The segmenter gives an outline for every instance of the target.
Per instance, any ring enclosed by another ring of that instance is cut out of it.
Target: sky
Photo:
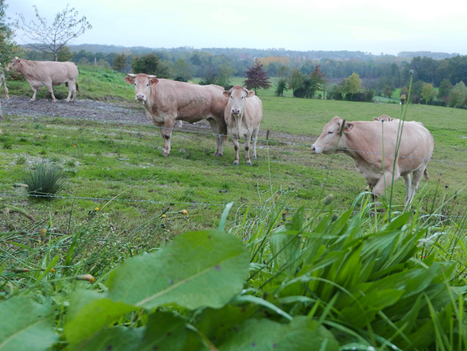
[[[378,55],[382,53],[395,55],[402,51],[425,51],[467,54],[467,1],[453,0],[434,2],[415,0],[370,1],[362,0],[184,0],[4,0],[8,6],[6,13],[13,21],[20,12],[29,21],[35,19],[33,4],[37,6],[40,15],[52,23],[55,15],[69,5],[77,10],[80,18],[84,15],[94,28],[73,40],[70,44],[100,44],[124,46],[140,46],[152,48],[171,48],[188,46],[195,49],[208,48],[252,48],[263,49],[280,48],[303,51],[314,50],[336,51],[340,50],[361,51]],[[26,43],[18,34],[14,40],[21,45]]]

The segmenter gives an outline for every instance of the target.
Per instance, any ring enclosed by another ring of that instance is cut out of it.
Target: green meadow
[[[405,107],[398,104],[335,101],[274,96],[273,88],[256,93],[263,101],[264,113],[257,148],[258,159],[247,167],[241,148],[239,166],[233,166],[234,152],[231,140],[224,143],[224,157],[214,157],[215,139],[207,125],[173,130],[171,155],[162,156],[163,141],[156,127],[128,122],[98,122],[84,119],[47,116],[30,117],[19,112],[5,114],[0,126],[0,314],[12,317],[0,320],[0,350],[246,350],[255,347],[262,350],[382,350],[466,350],[467,342],[465,303],[467,260],[466,229],[467,110],[420,105],[408,105],[407,120],[421,121],[435,137],[435,150],[428,168],[430,180],[422,180],[411,211],[402,212],[405,195],[404,181],[398,180],[382,200],[392,211],[374,215],[366,184],[347,155],[313,155],[310,147],[328,121],[336,115],[351,121],[368,120],[383,114],[398,118]],[[80,98],[135,107],[133,87],[123,81],[124,74],[83,65],[80,69]],[[61,169],[65,175],[64,187],[51,199],[29,197],[23,185],[25,176],[41,163]],[[21,80],[9,83],[10,95],[32,96],[28,83]],[[66,98],[66,88],[56,87],[56,97]],[[41,89],[36,98],[46,98],[45,89]]]

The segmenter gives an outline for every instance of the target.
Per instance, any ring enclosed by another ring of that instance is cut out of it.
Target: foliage
[[[292,90],[293,94],[294,97],[295,95],[295,91],[303,88],[306,76],[297,68],[293,68],[291,76],[288,79],[288,89]]]
[[[58,61],[62,62],[71,61],[72,58],[74,54],[70,51],[69,47],[65,46],[64,46],[58,51],[57,56],[57,61]]]
[[[122,72],[126,65],[127,56],[123,53],[116,56],[111,67],[116,71]]]
[[[192,71],[193,69],[191,65],[183,59],[181,57],[180,59],[176,61],[174,68],[175,74],[177,77],[181,77],[186,81],[192,78]],[[229,72],[229,78],[232,74],[232,72]]]
[[[149,54],[140,56],[135,56],[132,61],[131,66],[134,73],[144,73],[152,75],[156,75],[157,77],[164,78],[168,77],[169,73],[167,67],[161,63],[160,57],[154,53]]]
[[[32,21],[27,23],[23,15],[19,13],[20,23],[20,27],[24,34],[23,38],[29,42],[27,45],[33,49],[52,54],[54,57],[54,61],[57,61],[57,57],[60,50],[72,40],[83,34],[88,30],[92,29],[92,25],[88,22],[85,16],[78,20],[78,11],[68,5],[62,11],[57,13],[52,24],[48,25],[46,18],[40,16],[37,6],[33,5],[36,17],[38,22]]]
[[[449,97],[451,89],[454,87],[446,77],[441,83],[439,87],[438,96],[438,98],[444,98]]]
[[[27,192],[32,195],[54,195],[63,187],[65,179],[65,175],[63,171],[57,167],[43,162],[39,163],[35,169],[30,171],[21,177],[21,182],[27,185]]]
[[[382,93],[384,96],[388,97],[388,98],[390,102],[390,99],[393,93],[393,87],[390,85],[386,85],[383,90]]]
[[[421,96],[425,101],[426,105],[427,104],[433,99],[437,92],[436,91],[433,87],[433,85],[428,83],[425,83],[422,88],[422,91]]]
[[[276,83],[275,97],[276,96],[284,96],[284,91],[287,90],[287,83],[286,79],[282,78]]]
[[[467,95],[467,88],[464,83],[464,82],[460,81],[462,82],[457,83],[451,90],[449,97],[449,106],[451,107],[455,107],[461,105],[464,101]]]
[[[323,84],[327,82],[326,81],[324,77],[324,73],[320,70],[321,65],[316,65],[315,69],[310,73],[310,79],[309,77],[310,83],[309,87],[311,98],[313,98],[314,97],[317,91],[319,91],[323,90]]]
[[[246,88],[250,90],[250,89],[254,89],[255,93],[257,92],[257,87],[265,90],[271,87],[272,85],[268,76],[267,72],[263,70],[263,66],[260,61],[256,61],[254,65],[248,69],[245,73],[246,79],[244,83]]]
[[[13,31],[11,28],[11,24],[7,22],[7,19],[5,11],[8,7],[4,0],[0,0],[0,53],[0,63],[4,64],[9,63],[18,51],[18,46],[13,40]]]

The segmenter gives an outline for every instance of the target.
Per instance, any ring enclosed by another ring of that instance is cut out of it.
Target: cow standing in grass
[[[147,112],[146,116],[159,128],[164,141],[163,155],[169,156],[171,148],[170,138],[176,121],[180,120],[192,123],[205,119],[209,122],[212,130],[216,135],[216,147],[215,156],[223,156],[223,143],[227,133],[227,128],[224,118],[224,109],[228,100],[223,94],[224,89],[216,85],[209,85],[203,86],[195,84],[156,78],[156,76],[144,74],[129,74],[123,79],[128,83],[134,85],[135,89],[135,99],[143,104]]]
[[[15,57],[9,64],[6,69],[7,72],[11,69],[20,72],[29,83],[33,91],[33,95],[30,101],[34,101],[36,96],[37,91],[40,87],[45,86],[51,95],[53,102],[57,102],[53,92],[53,85],[65,84],[68,88],[68,95],[66,101],[69,102],[72,95],[75,102],[77,88],[79,92],[77,80],[79,74],[77,66],[71,62],[39,61],[34,61],[22,59]]]
[[[433,152],[434,146],[434,139],[430,132],[419,122],[404,122],[398,123],[394,121],[386,123],[376,123],[372,121],[362,121],[348,122],[337,116],[324,126],[322,133],[311,148],[313,152],[318,153],[331,154],[337,152],[342,152],[354,159],[356,168],[366,180],[373,193],[379,196],[383,195],[386,187],[391,185],[393,177],[396,181],[400,176],[404,177],[406,188],[405,210],[407,208],[418,190],[419,183]],[[400,136],[400,144],[395,164],[396,145],[398,136]]]
[[[240,85],[236,85],[228,91],[224,91],[224,95],[230,99],[225,108],[225,120],[227,124],[229,134],[233,140],[235,152],[234,166],[239,164],[239,145],[238,138],[245,137],[246,165],[252,165],[249,154],[250,144],[251,140],[253,145],[252,152],[252,158],[256,160],[256,144],[263,112],[262,103],[260,99],[255,95],[254,91],[249,91]]]

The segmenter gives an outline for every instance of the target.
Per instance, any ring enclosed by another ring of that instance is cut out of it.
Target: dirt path
[[[143,107],[135,102],[129,101],[113,102],[107,102],[88,100],[83,99],[68,103],[63,100],[58,100],[55,104],[51,100],[39,99],[31,103],[28,97],[11,96],[9,101],[2,99],[1,103],[4,118],[9,115],[14,116],[43,117],[59,117],[83,119],[95,121],[124,123],[129,124],[153,124],[145,116],[145,111]],[[297,135],[280,132],[269,132],[269,139],[291,143],[311,144],[315,139],[304,135]],[[183,129],[210,132],[210,127],[207,122],[203,121],[193,124],[183,122]],[[267,135],[267,130],[262,129],[260,133],[259,139],[266,139]]]

